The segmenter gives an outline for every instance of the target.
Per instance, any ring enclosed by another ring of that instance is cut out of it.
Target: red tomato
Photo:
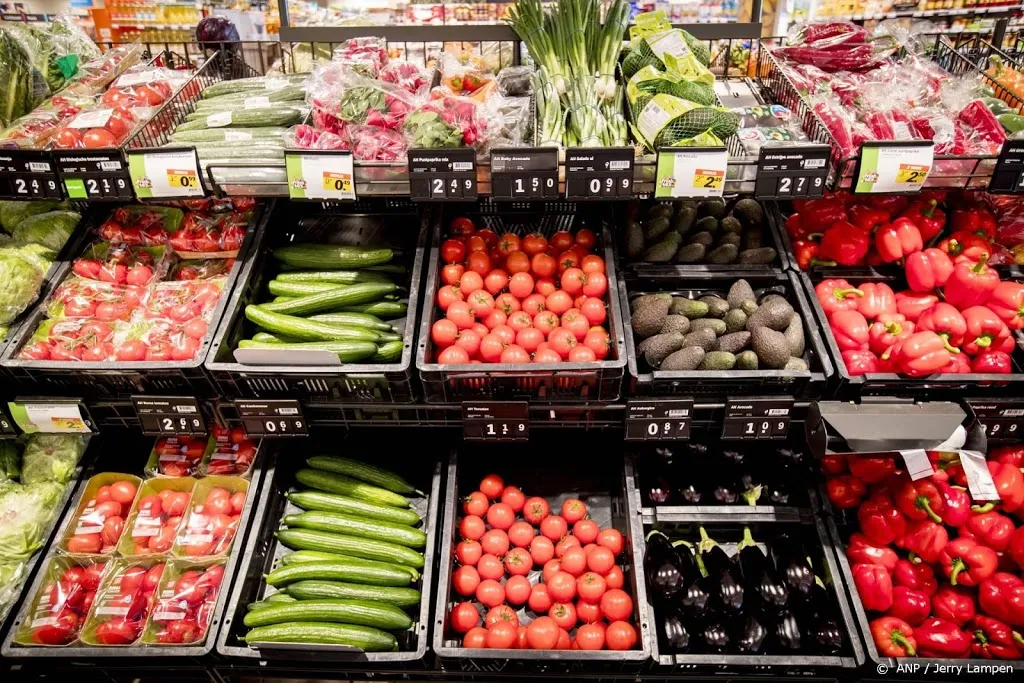
[[[519,299],[510,293],[505,293],[499,295],[495,300],[496,309],[502,312],[507,316],[512,314],[513,312],[521,310],[521,304]]]
[[[510,327],[517,333],[524,329],[532,327],[532,317],[524,311],[520,310],[515,312],[510,316],[508,318],[506,324]]]
[[[615,621],[606,628],[605,637],[608,649],[613,650],[628,650],[635,646],[637,639],[636,631],[632,625],[624,621]]]
[[[476,567],[482,579],[487,579],[498,580],[504,576],[504,567],[501,560],[496,556],[492,554],[483,554],[477,564]]]
[[[490,258],[486,251],[476,250],[470,253],[468,259],[468,272],[473,272],[481,277],[488,274],[492,269],[492,263]]]
[[[527,640],[531,649],[547,650],[554,649],[558,641],[559,635],[559,628],[556,622],[548,616],[541,616],[531,622],[527,627]]]
[[[480,540],[481,546],[484,552],[496,556],[503,556],[508,550],[510,545],[508,536],[503,530],[495,528],[486,532]]]
[[[616,565],[610,569],[604,577],[608,588],[623,588],[624,584],[624,574],[621,568]]]
[[[505,649],[514,648],[518,641],[518,632],[517,628],[518,624],[514,625],[508,622],[503,621],[492,624],[488,629],[486,642],[488,648],[495,649]]]
[[[568,602],[574,599],[576,595],[576,578],[567,572],[560,570],[552,575],[551,578],[546,580],[550,594],[555,601],[562,602]]]
[[[577,233],[575,237],[575,243],[587,252],[592,251],[596,244],[596,236],[594,232],[587,228],[582,228]]]
[[[550,559],[542,566],[542,577],[545,582],[549,582],[553,576],[561,571],[560,563],[560,559]]]
[[[578,342],[582,342],[585,338],[590,328],[590,323],[582,314],[578,309],[573,308],[565,312],[560,319],[560,326],[572,332]]]
[[[126,569],[121,573],[119,580],[119,591],[121,595],[126,595],[130,596],[135,594],[143,587],[147,571],[144,567],[138,566],[134,566]]]
[[[553,277],[557,270],[557,263],[553,257],[545,253],[538,253],[530,260],[530,268],[535,275],[540,278],[549,278]]]
[[[589,553],[586,559],[589,569],[602,575],[607,574],[615,564],[615,556],[610,550],[602,546],[598,546]]]
[[[589,544],[595,541],[599,532],[599,527],[597,523],[590,519],[581,519],[573,524],[573,536],[577,538],[581,544]]]
[[[525,576],[519,575],[513,575],[506,580],[505,585],[506,600],[511,604],[517,606],[525,604],[529,600],[532,591],[532,587],[529,581]]]
[[[500,621],[508,622],[518,628],[519,622],[518,617],[515,611],[508,606],[503,604],[492,608],[487,612],[484,618],[484,625],[489,628],[494,624]]]
[[[519,513],[523,509],[525,502],[525,497],[521,490],[517,487],[509,485],[502,491],[501,502],[510,506],[515,513]]]
[[[530,541],[529,549],[534,563],[538,565],[543,565],[553,558],[555,551],[553,542],[549,539],[543,536],[536,536]]]
[[[529,353],[535,352],[541,343],[544,342],[545,336],[541,330],[531,326],[518,331],[516,337],[516,344],[521,347]]]
[[[142,340],[129,340],[124,342],[115,350],[115,358],[120,361],[130,362],[135,361],[141,361],[145,359],[146,353],[148,346]]]
[[[551,236],[549,242],[550,246],[557,254],[571,247],[575,242],[573,237],[568,231],[560,231]]]
[[[488,292],[481,289],[475,291],[468,295],[468,302],[474,315],[478,318],[484,318],[492,312],[495,306],[494,299]]]
[[[533,278],[529,273],[520,271],[512,271],[516,273],[511,278],[509,282],[509,290],[512,295],[516,297],[523,298],[529,297],[534,290],[535,283]]]
[[[581,293],[587,280],[586,274],[580,269],[576,267],[569,267],[565,269],[560,278],[560,283],[562,290],[573,296],[575,296]]]
[[[548,586],[543,583],[538,583],[533,585],[528,600],[528,605],[531,610],[538,614],[543,614],[547,612],[553,603],[548,590]],[[522,577],[513,577],[516,578],[524,578]]]
[[[122,619],[116,619],[99,624],[96,628],[95,635],[96,641],[103,645],[125,645],[133,643],[138,637],[138,632],[136,627],[132,623]]]
[[[597,272],[602,274],[606,273],[604,260],[599,256],[591,254],[584,257],[580,265],[581,269],[588,274]]]
[[[508,574],[515,576],[524,576],[530,572],[533,566],[533,561],[529,552],[522,548],[514,548],[506,555],[504,563],[505,569]]]
[[[575,627],[577,620],[575,608],[571,603],[554,602],[548,612],[548,616],[552,618],[560,628],[569,630]]]
[[[510,528],[515,521],[515,513],[511,507],[507,504],[498,502],[494,504],[488,509],[486,517],[487,523],[496,529],[506,530]]]
[[[97,533],[91,534],[81,534],[73,536],[69,539],[67,546],[68,552],[73,553],[95,553],[99,552],[103,544],[101,535]]]
[[[547,335],[553,330],[559,326],[559,318],[553,311],[541,311],[534,316],[533,325],[544,334]]]
[[[102,526],[101,537],[104,543],[113,545],[117,543],[120,537],[124,527],[124,518],[115,515],[105,519]]]
[[[469,602],[463,602],[453,606],[450,616],[450,622],[451,626],[456,632],[463,633],[467,633],[473,628],[479,626],[481,621],[479,612],[475,606]]]
[[[581,545],[579,540],[572,536],[567,535],[559,540],[555,547],[555,555],[560,559],[564,556],[567,551],[573,548],[580,548]]]
[[[577,629],[576,642],[579,649],[590,651],[603,649],[605,638],[605,631],[600,627],[589,623]]]
[[[491,579],[484,579],[478,586],[475,595],[476,599],[482,604],[487,607],[495,607],[501,604],[505,601],[505,596],[504,587],[497,580]]]
[[[623,539],[622,535],[618,530],[611,528],[600,530],[596,543],[612,551],[613,555],[617,556],[623,552]]]
[[[512,343],[504,349],[498,362],[512,364],[518,364],[529,363],[531,360],[529,353],[521,347]]]
[[[501,354],[505,347],[505,343],[499,335],[490,332],[481,339],[479,351],[481,356],[485,361],[492,362],[497,362],[500,358]]]
[[[609,354],[611,343],[608,333],[602,328],[596,327],[592,327],[584,340],[583,344],[592,350],[598,360],[604,359]]]
[[[539,525],[550,513],[550,508],[546,500],[540,497],[531,497],[525,501],[523,509],[523,516],[525,520],[535,525]]]
[[[446,285],[438,291],[438,304],[441,309],[447,311],[451,304],[455,302],[464,301],[464,297],[460,289],[451,285]]]
[[[101,486],[97,491],[95,496],[93,502],[98,504],[112,499],[112,495],[111,486]]]
[[[443,242],[441,246],[441,258],[447,264],[463,262],[466,258],[467,250],[465,243],[457,239],[448,239]]]
[[[82,139],[84,146],[89,149],[104,149],[118,146],[118,138],[110,132],[102,128],[94,128],[88,130],[84,135]]]
[[[548,247],[547,239],[540,233],[531,233],[522,240],[521,249],[531,256],[546,251]]]
[[[546,297],[556,290],[557,288],[553,279],[549,278],[537,278],[535,286],[535,291],[540,294]]]
[[[455,551],[455,555],[458,562],[463,565],[475,566],[480,561],[482,554],[482,548],[478,541],[472,540],[462,540],[456,546]]]
[[[497,247],[501,254],[507,257],[512,252],[520,250],[520,240],[518,236],[512,233],[506,233],[500,237],[497,243]]]
[[[579,577],[577,581],[577,593],[580,599],[589,603],[598,603],[607,588],[606,580],[599,574],[592,572],[586,572]]]
[[[81,134],[74,129],[68,128],[62,128],[56,134],[54,139],[56,147],[63,149],[74,149],[83,146]]]
[[[598,272],[588,274],[584,274],[583,293],[589,297],[603,297],[607,291],[608,287],[607,278],[605,274]]]
[[[603,617],[598,604],[599,598],[592,603],[581,599],[576,604],[577,616],[580,622],[585,623],[592,623],[600,621]],[[579,579],[577,585],[577,592],[580,591]]]
[[[464,539],[477,541],[482,538],[486,530],[484,522],[480,516],[470,515],[465,517],[460,521],[459,528],[460,534]]]
[[[462,643],[464,648],[485,648],[487,645],[488,630],[478,626],[472,628],[464,635]]]
[[[556,351],[563,360],[568,359],[571,351],[578,343],[575,333],[563,327],[557,327],[548,334],[548,342],[553,350]]]
[[[452,233],[461,236],[472,234],[475,228],[473,221],[469,218],[460,216],[453,219],[451,222],[449,227]]]
[[[587,558],[586,554],[580,546],[579,548],[577,540],[577,547],[570,547],[561,555],[561,569],[574,577],[577,577],[583,574],[587,567]]]
[[[629,595],[624,591],[620,589],[609,589],[600,597],[600,605],[602,613],[611,621],[625,620],[630,618],[633,612],[633,602]]]
[[[459,346],[451,346],[446,348],[438,355],[437,362],[444,365],[457,364],[466,364],[470,362],[470,355],[465,349]]]
[[[545,302],[546,309],[556,315],[560,316],[571,308],[573,303],[572,298],[566,291],[556,290],[547,295]]]
[[[488,248],[496,246],[498,241],[498,236],[494,231],[487,228],[484,228],[477,231],[476,235],[483,239]]]
[[[506,346],[514,343],[516,334],[516,331],[506,325],[498,325],[493,328],[492,333],[499,337]]]
[[[164,570],[165,566],[162,562],[153,566],[146,572],[142,584],[143,591],[150,592],[155,591],[158,586]]]
[[[522,300],[522,310],[533,317],[545,309],[545,297],[537,293],[533,293]]]
[[[588,321],[591,326],[603,324],[607,317],[607,313],[605,304],[600,298],[592,297],[588,297],[581,305],[580,311],[584,318]],[[586,335],[583,340],[585,342]],[[588,335],[590,331],[588,328]]]
[[[504,325],[507,321],[507,314],[501,310],[494,310],[482,321],[486,329],[490,331],[497,327]]]
[[[448,264],[443,267],[442,272],[442,280],[445,285],[457,285],[459,282],[461,277],[465,271],[465,267],[461,264]]]
[[[453,588],[459,594],[467,597],[475,595],[476,590],[481,581],[479,574],[475,568],[471,566],[461,566],[453,573]]]
[[[570,269],[578,269],[581,258],[578,252],[572,249],[569,249],[559,254],[557,258],[558,266],[558,272],[563,274]],[[582,282],[579,286],[582,287]]]
[[[482,492],[476,490],[464,498],[462,507],[464,514],[478,516],[482,518],[486,513],[489,506],[489,502]]]
[[[446,312],[446,317],[457,325],[458,329],[467,329],[471,328],[475,321],[473,311],[469,303],[462,301],[456,301],[449,306]]]
[[[231,513],[234,515],[240,515],[244,509],[246,498],[246,491],[239,491],[230,496]]]
[[[460,279],[459,288],[463,296],[467,297],[474,292],[483,288],[483,278],[479,273],[473,270],[466,270]]]
[[[485,240],[480,235],[470,235],[467,239],[467,245],[470,253],[477,251],[482,251],[486,253],[488,249],[488,246]]]

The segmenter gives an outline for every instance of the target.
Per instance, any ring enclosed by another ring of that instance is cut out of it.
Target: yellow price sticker
[[[694,174],[693,187],[714,190],[722,188],[724,181],[724,171],[711,169],[701,169],[697,168]]]
[[[337,192],[351,192],[351,184],[352,180],[350,174],[336,173],[337,172],[323,171],[323,190]]]
[[[187,189],[198,188],[199,184],[197,173],[193,170],[185,170],[167,169],[167,177],[168,185],[173,188],[185,188]]]
[[[922,184],[925,180],[930,170],[930,166],[925,165],[905,164],[899,164],[895,178],[896,183]]]

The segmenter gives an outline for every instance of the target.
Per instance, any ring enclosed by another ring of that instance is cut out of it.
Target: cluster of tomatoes
[[[72,269],[75,274],[87,280],[140,287],[147,285],[154,277],[156,264],[153,253],[137,246],[124,243],[112,243],[108,245],[94,245],[85,256],[73,260]]]
[[[121,536],[124,526],[137,492],[137,485],[126,478],[98,488],[94,496],[89,500],[76,521],[73,534],[67,539],[64,547],[69,553],[84,554],[107,553],[114,550]]]
[[[56,578],[44,585],[30,623],[30,642],[43,645],[66,645],[77,638],[95,600],[96,592],[106,569],[106,563],[94,563],[84,567],[74,564],[63,569],[55,562],[51,569],[51,575],[60,574]]]
[[[192,476],[198,473],[201,461],[207,449],[207,439],[203,437],[176,436],[172,437],[161,437],[156,440],[147,470],[147,474],[155,474],[168,477],[181,477]]]
[[[56,132],[53,139],[54,145],[59,149],[106,149],[119,147],[135,129],[140,122],[139,118],[131,109],[121,106],[111,108],[83,111],[68,121]]]
[[[169,244],[178,253],[237,253],[244,240],[249,219],[248,214],[235,211],[230,213],[217,214],[187,213],[180,228],[169,237]]]
[[[130,533],[132,545],[126,554],[135,555],[144,555],[165,553],[171,550],[176,538],[179,527],[191,499],[191,491],[177,491],[171,488],[164,488],[157,493],[149,493],[140,498],[135,508],[136,514]],[[147,485],[153,486],[153,481]]]
[[[118,566],[117,572],[106,581],[103,589],[95,601],[96,607],[89,616],[83,635],[83,640],[92,641],[100,645],[129,645],[138,640],[154,604],[156,593],[165,569],[165,562],[149,563],[128,566]]]
[[[234,538],[246,500],[246,490],[233,492],[221,487],[215,487],[210,489],[203,502],[195,505],[189,515],[184,528],[178,538],[177,544],[188,557],[201,557],[217,555],[228,550]]]
[[[93,318],[99,321],[109,322],[128,319],[135,308],[146,303],[148,292],[146,288],[127,285],[122,286],[88,280],[80,277],[72,277],[65,281],[56,289],[47,306],[47,315],[51,318]]]
[[[111,243],[125,244],[135,246],[158,246],[165,245],[168,241],[167,215],[162,211],[137,206],[135,207],[121,207],[113,211],[111,215],[101,224],[98,233],[101,238]]]
[[[124,107],[130,108],[141,107],[156,107],[166,101],[173,93],[171,85],[165,80],[152,80],[146,83],[118,86],[116,83],[105,91],[100,100],[103,105],[111,108]],[[118,83],[125,78],[121,78]]]
[[[493,474],[484,477],[479,488],[463,500],[463,514],[458,527],[462,539],[453,551],[460,566],[453,574],[453,590],[467,600],[453,606],[449,615],[449,628],[462,635],[464,648],[532,649],[629,650],[637,643],[637,629],[630,623],[634,610],[632,598],[623,588],[626,579],[617,561],[625,546],[622,534],[614,528],[601,529],[597,522],[588,518],[586,505],[576,498],[563,501],[559,514],[552,514],[548,501],[540,497],[527,498],[519,488],[505,485],[501,477]],[[522,609],[527,616],[521,621],[516,609]],[[476,602],[485,610],[481,626],[481,611]]]
[[[224,574],[224,564],[215,564],[202,571],[193,569],[186,570],[176,579],[168,581],[161,592],[158,604],[152,615],[153,634],[158,644],[183,644],[199,642],[205,639]]]
[[[549,239],[537,232],[521,238],[511,233],[499,236],[488,228],[477,230],[471,220],[460,216],[451,223],[452,236],[441,244],[442,284],[436,299],[445,316],[432,325],[431,338],[441,350],[436,359],[440,364],[485,362],[496,363],[585,363],[603,359],[609,355],[610,337],[604,325],[608,315],[604,299],[608,289],[605,260],[593,253],[597,236],[585,227],[574,235],[566,231],[555,232]]]
[[[257,452],[257,444],[249,439],[244,429],[239,427],[229,429],[215,425],[213,435],[216,441],[214,450],[205,466],[205,474],[212,475],[245,475],[251,468]]]
[[[207,325],[206,320],[210,318],[220,298],[224,279],[219,278],[210,280],[174,281],[156,283],[152,288],[146,304],[145,317],[149,319],[165,319],[180,323],[194,323],[200,326],[185,334],[201,339],[205,336]]]

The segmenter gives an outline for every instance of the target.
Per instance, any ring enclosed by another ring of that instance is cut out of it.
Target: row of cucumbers
[[[318,455],[308,458],[307,467],[296,472],[297,488],[286,495],[297,512],[286,514],[276,535],[279,543],[292,550],[265,579],[267,586],[277,591],[250,605],[243,623],[250,629],[244,639],[248,643],[275,642],[347,645],[369,652],[398,651],[399,643],[394,634],[408,629],[414,624],[409,612],[418,608],[423,595],[414,585],[419,582],[427,539],[417,512],[410,507],[409,495],[422,496],[409,482],[389,471],[348,458]]]
[[[238,347],[245,349],[311,350],[335,352],[342,363],[366,362],[373,363],[399,362],[404,345],[400,332],[391,322],[407,314],[407,304],[401,301],[400,292],[409,278],[405,267],[393,262],[397,253],[390,248],[307,244],[297,244],[276,249],[273,254],[279,273],[268,283],[265,303],[247,305],[244,315],[261,330],[250,339],[240,340]]]

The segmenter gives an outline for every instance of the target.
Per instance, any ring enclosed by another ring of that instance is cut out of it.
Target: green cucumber
[[[331,310],[335,313],[342,312],[351,312],[364,313],[378,316],[385,319],[391,319],[401,317],[406,315],[408,308],[406,303],[395,301],[379,301],[370,303],[351,305],[347,305]]]
[[[389,248],[378,248],[309,244],[299,244],[278,248],[272,253],[275,258],[284,263],[302,268],[317,269],[344,269],[369,267],[388,263],[394,256],[394,251]]]
[[[321,600],[298,601],[287,604],[273,604],[267,608],[250,612],[244,616],[244,625],[250,628],[297,621],[330,622],[368,626],[387,631],[407,630],[412,624],[412,619],[404,612],[391,604],[366,600],[321,599]]]
[[[413,549],[394,543],[326,532],[302,529],[282,529],[277,532],[278,539],[288,547],[297,550],[316,550],[326,552],[333,552],[358,558],[411,566],[421,570],[424,565],[423,555]],[[318,565],[322,563],[303,563],[290,565],[285,568]],[[345,577],[306,577],[310,578],[331,578],[344,580]]]
[[[276,569],[266,576],[267,584],[274,586],[281,586],[303,580],[321,580],[342,581],[373,585],[403,587],[412,583],[412,577],[408,572],[395,568],[385,570],[377,567],[368,567],[339,558],[329,561],[290,564]],[[283,531],[279,533],[279,538],[286,533]]]
[[[255,340],[241,340],[238,344],[238,349],[258,349],[291,350],[299,351],[303,350],[326,351],[336,354],[341,363],[354,363],[376,355],[377,347],[373,342],[357,341],[328,341],[306,342],[261,341]]]
[[[299,297],[291,301],[265,304],[263,306],[267,311],[292,315],[308,315],[347,307],[353,305],[373,302],[398,289],[394,283],[369,282],[342,287],[334,287],[326,291]]]
[[[379,505],[343,495],[318,491],[299,491],[286,493],[290,502],[305,510],[336,512],[405,525],[414,526],[420,522],[420,517],[414,510],[397,508],[389,505]]]
[[[272,303],[280,303],[288,301],[292,301],[299,297],[278,296],[273,299]]]
[[[333,289],[342,289],[351,286],[346,284],[323,282],[286,282],[275,279],[269,282],[267,288],[270,294],[277,296],[281,296],[300,297],[332,290]]]
[[[353,341],[376,342],[381,341],[381,333],[364,327],[345,326],[309,320],[301,317],[274,312],[263,306],[249,304],[245,309],[246,318],[260,327],[273,333],[279,333],[302,341]]]
[[[260,342],[281,343],[295,343],[294,339],[281,335],[276,335],[264,332],[258,332],[252,336],[252,341]]]
[[[315,455],[306,460],[307,465],[315,469],[344,475],[386,489],[395,493],[407,495],[413,494],[424,495],[418,489],[401,477],[388,470],[353,459],[339,456],[323,455]]]
[[[295,550],[281,557],[284,566],[307,562],[321,562],[342,559],[350,563],[364,566],[369,569],[375,568],[386,569],[398,568],[409,572],[413,581],[418,581],[421,574],[417,569],[404,565],[396,565],[368,560],[340,554],[313,550]]]
[[[366,652],[398,651],[398,643],[394,636],[381,630],[365,626],[308,622],[291,622],[254,628],[241,638],[248,643],[275,642],[348,645]]]
[[[329,282],[344,284],[355,284],[363,282],[393,282],[388,274],[361,270],[337,270],[315,271],[288,271],[279,273],[276,279],[282,282],[312,282],[316,283]]]
[[[288,594],[300,600],[331,599],[353,599],[374,600],[391,604],[400,607],[413,607],[419,605],[422,597],[420,591],[413,588],[381,587],[336,582],[308,580],[289,584],[287,588]]]
[[[247,611],[253,611],[276,604],[296,602],[299,598],[296,597],[283,592],[277,592],[266,597],[263,601],[251,603],[247,605]]]
[[[378,345],[378,352],[367,360],[368,363],[385,363],[396,362],[400,360],[404,349],[404,341],[392,341]]]
[[[409,502],[407,498],[382,488],[372,486],[343,475],[312,469],[301,469],[296,472],[296,480],[302,484],[318,490],[348,496],[379,505],[389,505],[394,507],[409,508]]]
[[[365,519],[333,512],[312,511],[284,516],[283,523],[288,527],[314,530],[356,536],[378,540],[384,540],[413,548],[423,548],[426,543],[426,535],[423,531],[407,526]]]
[[[309,316],[307,319],[319,322],[349,326],[356,326],[365,327],[383,332],[394,332],[395,328],[390,324],[373,315],[361,313],[327,313]]]

